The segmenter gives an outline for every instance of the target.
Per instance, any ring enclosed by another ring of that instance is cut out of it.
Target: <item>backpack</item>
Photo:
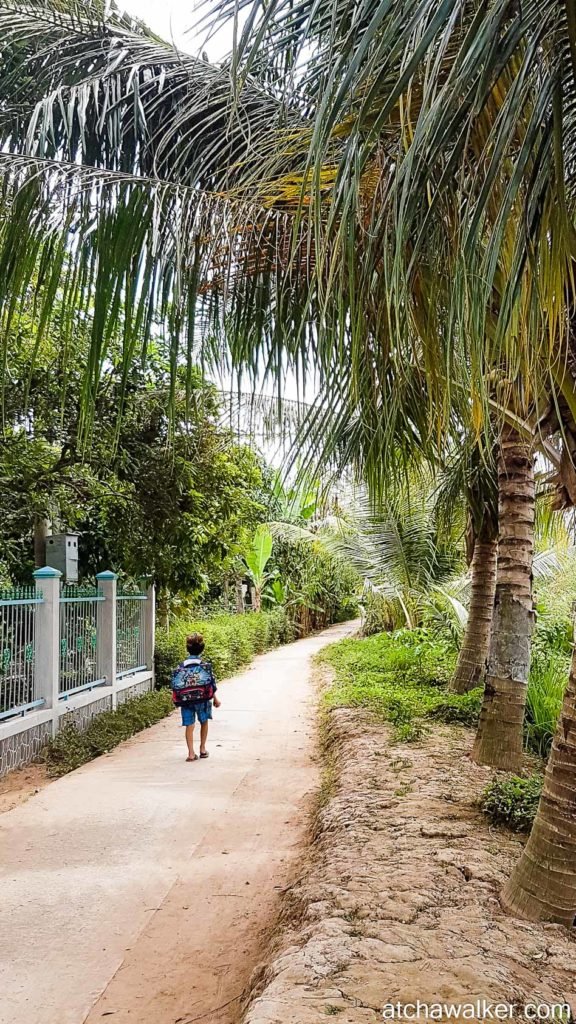
[[[173,671],[171,683],[173,701],[176,706],[184,706],[210,700],[215,694],[215,683],[210,663],[205,661],[198,657],[190,657],[185,660]]]

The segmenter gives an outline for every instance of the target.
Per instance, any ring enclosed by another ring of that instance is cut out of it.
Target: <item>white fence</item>
[[[153,687],[154,633],[154,591],[152,586],[144,592],[118,591],[116,574],[107,571],[98,575],[96,587],[61,586],[59,571],[48,567],[35,572],[35,587],[0,591],[0,775],[32,760],[47,740],[56,734],[64,721],[72,721],[81,728],[95,715]]]

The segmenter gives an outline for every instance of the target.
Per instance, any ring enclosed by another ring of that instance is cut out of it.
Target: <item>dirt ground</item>
[[[9,811],[25,802],[50,782],[45,766],[41,764],[32,764],[9,773],[0,779],[0,814]]]
[[[347,1024],[381,1021],[384,1004],[499,1002],[516,1005],[514,1014],[521,1017],[527,1004],[569,1003],[576,1012],[576,938],[560,926],[527,924],[504,915],[497,894],[522,846],[520,837],[491,828],[474,803],[492,773],[470,762],[471,734],[459,727],[439,726],[419,744],[391,745],[389,730],[359,710],[338,710],[331,714],[326,802],[318,817],[315,846],[308,866],[284,902],[284,927],[266,964],[254,976],[255,995],[246,1012],[245,1024],[317,1024],[330,1015]]]

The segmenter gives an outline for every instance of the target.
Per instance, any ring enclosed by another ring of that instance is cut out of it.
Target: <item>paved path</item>
[[[214,713],[207,761],[186,764],[182,731],[176,714],[112,752],[49,786],[27,802],[0,817],[0,1024],[181,1024],[197,1019],[213,1024],[239,1021],[240,1009],[234,998],[242,991],[256,962],[281,889],[290,878],[304,838],[306,797],[318,784],[313,758],[313,697],[309,658],[324,645],[351,631],[351,625],[338,627],[259,657],[250,669],[221,686],[222,708]]]

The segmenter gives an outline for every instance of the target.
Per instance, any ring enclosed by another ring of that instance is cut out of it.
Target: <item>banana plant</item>
[[[261,611],[262,593],[267,583],[271,580],[273,574],[266,570],[272,554],[273,542],[273,537],[269,527],[260,524],[255,531],[250,547],[243,557],[244,567],[253,587],[254,596],[253,605],[255,611]]]

